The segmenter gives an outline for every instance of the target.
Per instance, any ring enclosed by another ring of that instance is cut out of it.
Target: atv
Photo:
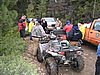
[[[52,34],[54,33],[52,31],[48,37],[44,37],[40,38],[39,42],[39,46],[37,50],[37,59],[40,63],[44,62],[45,64],[46,70],[46,74],[49,75],[58,75],[59,66],[62,65],[67,65],[71,66],[71,67],[74,71],[78,72],[82,71],[84,67],[84,62],[82,54],[83,56],[83,49],[79,46],[71,46],[69,42],[66,40],[60,40],[60,37],[56,35]]]

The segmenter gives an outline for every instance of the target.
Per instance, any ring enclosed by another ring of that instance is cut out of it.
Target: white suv
[[[51,17],[46,17],[41,19],[45,19],[45,20],[47,23],[47,29],[49,30],[53,30],[55,28],[55,24],[56,24],[55,18]]]

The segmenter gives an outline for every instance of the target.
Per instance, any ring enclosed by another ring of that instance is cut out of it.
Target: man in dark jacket
[[[81,40],[82,38],[82,34],[78,27],[78,25],[73,25],[72,29],[68,32],[67,37],[68,35],[67,39],[71,42],[69,43],[74,46],[76,45],[80,46],[82,42]],[[79,41],[80,41],[80,42],[79,43]]]
[[[42,19],[42,20],[41,24],[45,32],[46,32],[47,25],[47,21],[46,23],[45,19]]]
[[[75,26],[74,24],[72,28],[68,33],[68,40],[73,41],[77,41],[81,39],[82,39],[82,34],[80,30],[79,29],[77,24],[75,24]]]

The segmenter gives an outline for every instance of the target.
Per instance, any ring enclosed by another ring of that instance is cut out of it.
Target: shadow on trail
[[[98,47],[86,41],[83,41],[82,47],[83,46],[85,46],[96,51],[97,48]]]

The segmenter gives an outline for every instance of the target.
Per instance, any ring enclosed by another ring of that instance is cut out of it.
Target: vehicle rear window
[[[52,19],[44,19],[48,22],[55,22],[55,20],[51,18]]]

